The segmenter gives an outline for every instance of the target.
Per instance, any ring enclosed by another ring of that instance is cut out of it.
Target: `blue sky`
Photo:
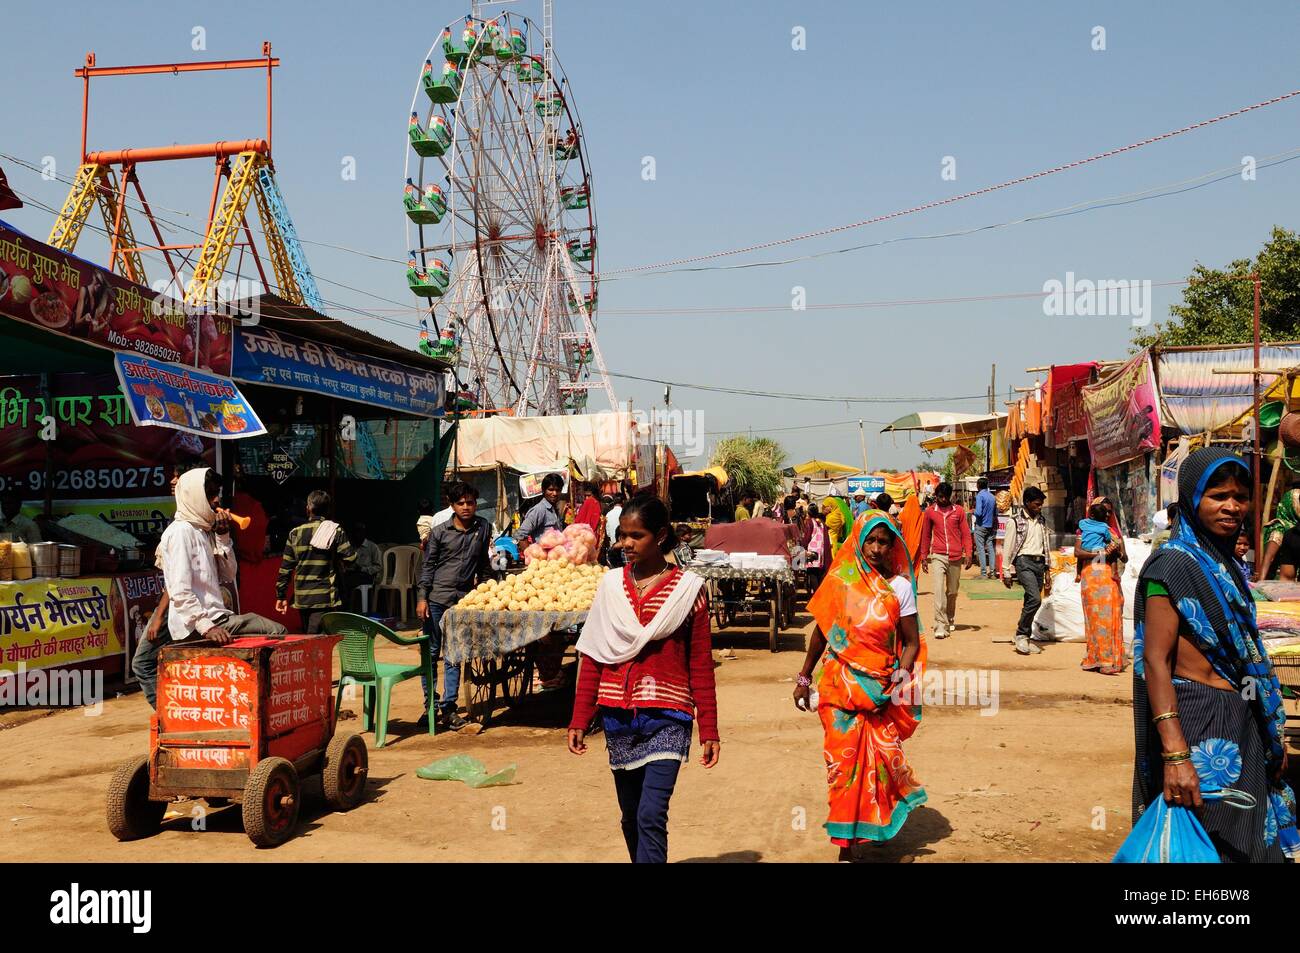
[[[918,4],[755,2],[639,3],[556,0],[556,48],[586,129],[605,271],[718,252],[870,218],[1086,157],[1293,90],[1300,8],[1290,4]],[[1214,266],[1255,253],[1275,223],[1294,228],[1300,160],[1172,196],[958,237],[906,241],[782,266],[607,279],[601,287],[600,341],[609,369],[623,374],[765,391],[894,398],[891,403],[818,403],[673,389],[674,406],[701,412],[708,443],[731,431],[765,432],[782,442],[792,463],[815,455],[859,463],[858,418],[867,419],[870,466],[909,466],[924,456],[906,437],[879,436],[880,423],[916,409],[979,411],[994,361],[1000,389],[1032,382],[1027,366],[1124,356],[1131,331],[1126,317],[1046,317],[1037,298],[866,308],[791,311],[792,289],[802,287],[809,306],[1038,292],[1052,278],[1181,280],[1198,261]],[[81,85],[71,72],[93,48],[101,65],[257,56],[267,38],[284,65],[276,73],[275,150],[278,177],[301,236],[397,260],[404,252],[400,191],[409,103],[424,55],[443,25],[467,11],[457,3],[131,3],[113,7],[71,0],[53,8],[21,3],[6,11],[0,49],[6,88],[1,152],[35,161],[53,155],[63,176],[76,172]],[[1299,98],[1117,157],[936,210],[709,264],[731,265],[974,228],[1171,184],[1300,148]],[[91,149],[254,137],[263,134],[263,76],[249,73],[102,80],[92,87]],[[323,297],[355,308],[390,308],[408,301],[401,265],[308,244],[313,271],[366,294],[321,283]],[[145,192],[160,214],[201,228],[211,185],[210,164],[201,160],[142,169]],[[1,159],[15,187],[57,208],[67,189]],[[662,386],[615,378],[617,394],[641,407],[662,401]],[[52,222],[48,213],[30,207],[5,216],[42,238]],[[365,328],[413,345],[414,331],[365,320]],[[1180,298],[1178,288],[1153,289],[1156,319]],[[506,6],[540,20],[540,1]],[[190,49],[195,26],[206,30],[206,52]],[[340,176],[344,156],[356,157],[356,180]],[[104,251],[88,236],[79,250],[103,261]],[[956,180],[940,177],[945,155],[956,159]],[[1095,26],[1105,27],[1106,50],[1091,49]],[[655,157],[656,179],[641,178],[644,156]],[[806,50],[791,49],[796,26],[806,32]],[[921,405],[907,397],[952,398]]]

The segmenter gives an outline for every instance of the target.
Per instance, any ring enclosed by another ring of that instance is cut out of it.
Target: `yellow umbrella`
[[[831,474],[855,474],[860,472],[860,468],[826,460],[812,459],[793,468],[797,476],[812,476],[820,472],[823,479],[829,478]]]

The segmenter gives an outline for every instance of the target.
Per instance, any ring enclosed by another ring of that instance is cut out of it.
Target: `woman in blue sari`
[[[1283,779],[1287,763],[1281,690],[1256,628],[1253,598],[1234,556],[1234,544],[1251,507],[1250,472],[1241,458],[1225,450],[1207,448],[1191,454],[1181,465],[1178,483],[1178,519],[1170,540],[1149,558],[1142,570],[1135,603],[1134,692],[1136,755],[1133,807],[1135,820],[1161,795],[1168,804],[1194,808],[1224,862],[1280,862],[1300,854],[1295,815],[1295,797]]]

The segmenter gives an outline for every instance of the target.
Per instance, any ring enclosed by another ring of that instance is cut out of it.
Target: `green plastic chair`
[[[429,635],[425,634],[412,639],[404,638],[368,617],[346,612],[332,612],[324,615],[321,625],[324,632],[343,637],[338,646],[342,671],[335,703],[336,722],[345,685],[360,684],[364,690],[362,731],[370,730],[373,723],[376,737],[375,748],[382,748],[386,740],[391,692],[394,685],[411,678],[424,675],[430,686],[427,716],[430,736],[435,733],[435,713],[437,697]],[[420,647],[420,663],[412,666],[375,661],[374,644],[377,636],[382,636],[395,644]]]

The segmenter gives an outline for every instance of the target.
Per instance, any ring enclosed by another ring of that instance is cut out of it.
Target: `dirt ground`
[[[599,735],[583,758],[568,754],[563,740],[571,694],[554,693],[529,700],[482,732],[429,736],[414,728],[421,704],[419,683],[413,679],[394,691],[394,724],[386,748],[370,751],[369,799],[349,814],[329,813],[310,784],[299,835],[275,850],[255,850],[243,833],[238,806],[211,811],[204,830],[192,830],[191,804],[177,804],[159,836],[118,844],[105,828],[104,803],[109,777],[116,763],[147,751],[148,706],[138,691],[110,700],[97,718],[75,711],[10,713],[0,725],[0,861],[370,861],[625,861],[614,791]],[[964,580],[953,637],[930,645],[931,669],[996,672],[999,690],[996,714],[981,714],[980,706],[930,705],[905,751],[929,796],[893,841],[867,854],[878,861],[1107,861],[1128,831],[1132,748],[1130,679],[1079,671],[1082,644],[1048,645],[1040,656],[1017,657],[1009,644],[1020,602],[970,599]],[[721,764],[709,772],[694,763],[684,768],[671,806],[670,859],[677,861],[832,861],[837,854],[823,834],[825,791],[819,719],[795,709],[790,697],[811,622],[802,612],[774,655],[766,650],[766,632],[740,625],[714,634],[719,657],[732,647],[736,658],[721,660],[717,672],[722,746]],[[493,769],[518,764],[515,785],[481,789],[417,778],[415,768],[452,753],[471,753]],[[922,587],[921,616],[930,630],[931,600]],[[339,730],[359,731],[359,720],[343,720]],[[380,656],[396,662],[404,650],[395,647]]]

